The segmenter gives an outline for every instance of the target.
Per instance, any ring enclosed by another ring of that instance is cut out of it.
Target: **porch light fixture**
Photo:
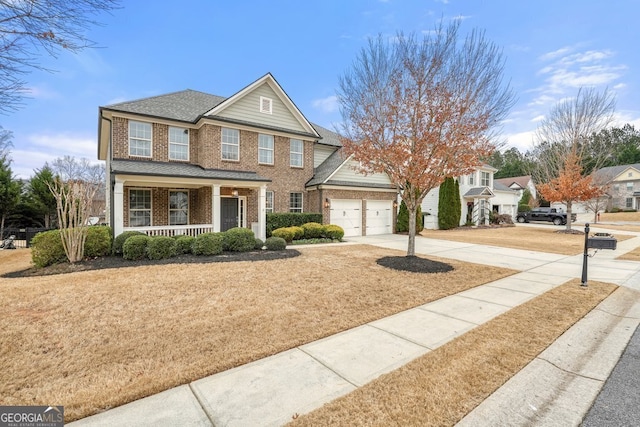
[[[238,191],[237,189],[233,189],[231,193],[233,197],[238,197]]]
[[[330,208],[330,200],[327,198],[325,198],[324,207],[326,208]]]

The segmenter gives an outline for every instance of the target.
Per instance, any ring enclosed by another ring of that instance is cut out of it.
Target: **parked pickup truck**
[[[567,223],[567,213],[559,211],[555,208],[543,207],[537,207],[528,212],[518,212],[516,220],[520,223],[535,221],[551,222],[556,225],[563,225]],[[576,219],[576,214],[572,213],[571,221],[574,222]]]

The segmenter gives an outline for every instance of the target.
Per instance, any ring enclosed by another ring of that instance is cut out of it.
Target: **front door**
[[[221,231],[225,231],[238,226],[239,206],[238,198],[221,198]]]

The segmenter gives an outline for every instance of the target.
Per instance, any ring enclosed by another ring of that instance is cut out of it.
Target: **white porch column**
[[[212,187],[212,224],[214,232],[220,232],[221,224],[220,225],[221,211],[221,201],[220,192],[221,186],[218,184],[214,184]]]
[[[123,192],[124,181],[116,177],[114,188],[114,198],[112,207],[114,215],[114,224],[112,224],[114,236],[118,236],[123,232],[124,222],[124,190]]]
[[[266,185],[262,185],[260,188],[259,196],[258,213],[258,217],[259,233],[258,238],[264,241],[266,238]]]

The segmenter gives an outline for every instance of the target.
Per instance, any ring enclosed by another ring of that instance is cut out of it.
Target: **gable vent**
[[[261,113],[272,114],[272,99],[270,98],[262,97],[261,95],[260,100],[260,111]]]

